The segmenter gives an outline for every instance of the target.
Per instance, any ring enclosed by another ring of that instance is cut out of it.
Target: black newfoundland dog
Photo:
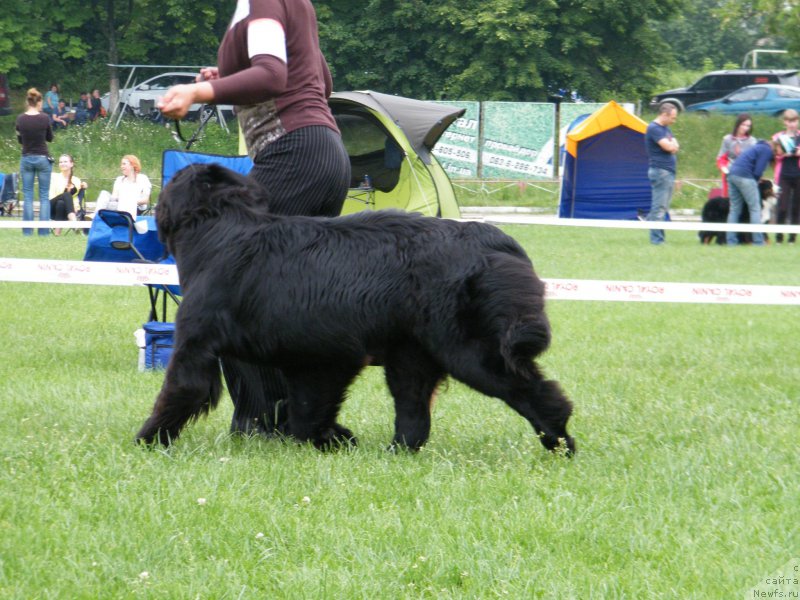
[[[714,194],[717,190],[713,190],[703,207],[701,217],[703,222],[720,223],[726,223],[730,209],[730,201],[728,197]],[[767,179],[760,179],[758,185],[762,208],[762,220],[765,224],[770,221],[770,217],[777,203],[773,183]],[[700,231],[698,235],[702,244],[710,244],[715,242],[720,245],[726,245],[726,231]],[[750,215],[748,206],[744,203],[738,223],[750,224]],[[752,234],[748,232],[738,232],[737,236],[741,244],[752,244]]]
[[[174,351],[152,413],[137,435],[139,442],[170,444],[188,421],[216,406],[221,390],[219,358],[228,357],[279,368],[288,382],[288,434],[321,448],[355,441],[352,432],[335,422],[348,386],[367,363],[382,364],[396,406],[394,444],[417,450],[429,439],[430,404],[437,385],[449,374],[484,394],[500,398],[530,422],[546,448],[573,452],[576,445],[565,429],[573,407],[554,380],[545,380],[533,359],[548,348],[551,330],[544,312],[544,287],[521,246],[498,229],[485,224],[456,222],[391,211],[362,213],[332,219],[270,215],[264,207],[263,190],[250,180],[218,165],[185,167],[162,191],[157,210],[158,232],[177,263],[184,298],[177,313]]]

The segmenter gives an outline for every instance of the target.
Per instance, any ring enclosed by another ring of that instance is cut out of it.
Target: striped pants
[[[322,126],[310,126],[290,132],[266,147],[256,158],[249,176],[260,183],[266,190],[270,213],[284,215],[333,216],[339,215],[350,184],[350,162],[340,136],[329,128]],[[271,434],[275,432],[286,433],[288,389],[282,374],[276,369],[234,359],[227,358],[222,361],[223,374],[234,405],[234,413],[230,430],[235,432]]]

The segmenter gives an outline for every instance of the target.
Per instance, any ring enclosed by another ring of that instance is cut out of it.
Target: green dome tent
[[[351,190],[341,214],[346,214],[368,209],[376,210],[390,208],[449,218],[459,218],[460,214],[451,181],[431,150],[444,132],[455,120],[464,114],[465,109],[369,91],[335,92],[329,99],[329,104],[335,117],[350,158],[352,170]]]

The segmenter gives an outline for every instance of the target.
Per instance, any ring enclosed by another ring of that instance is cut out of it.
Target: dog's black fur
[[[701,217],[703,222],[726,223],[730,209],[730,199],[721,195],[707,200],[703,207]],[[726,244],[726,231],[700,231],[698,235],[702,244],[709,244],[714,243],[722,245]],[[772,181],[763,178],[759,183],[759,192],[762,204],[762,211],[765,208],[767,201],[775,196]],[[750,215],[748,206],[744,203],[738,223],[750,224]],[[747,244],[752,243],[752,234],[748,232],[738,232],[739,244]]]
[[[177,313],[174,351],[152,413],[137,435],[138,441],[170,444],[188,421],[216,406],[221,390],[218,358],[229,356],[253,363],[275,365],[285,374],[289,387],[288,434],[322,447],[355,440],[352,433],[335,421],[347,387],[371,357],[385,366],[385,377],[396,404],[394,444],[418,450],[430,436],[430,401],[439,382],[448,374],[487,395],[502,399],[531,423],[546,448],[573,452],[576,445],[565,429],[573,407],[555,381],[545,380],[533,359],[549,347],[551,332],[544,310],[544,287],[520,245],[492,225],[450,221],[391,211],[364,213],[333,219],[271,216],[264,208],[263,190],[248,179],[216,165],[185,167],[162,191],[157,209],[159,235],[176,259],[184,298]]]

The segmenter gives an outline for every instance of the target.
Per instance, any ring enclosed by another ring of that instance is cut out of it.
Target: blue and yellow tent
[[[628,112],[615,102],[611,101],[590,115],[567,134],[565,161],[560,194],[559,216],[563,218],[612,219],[636,219],[640,212],[649,210],[651,202],[651,187],[647,176],[648,164],[644,140],[647,124],[642,120]]]

